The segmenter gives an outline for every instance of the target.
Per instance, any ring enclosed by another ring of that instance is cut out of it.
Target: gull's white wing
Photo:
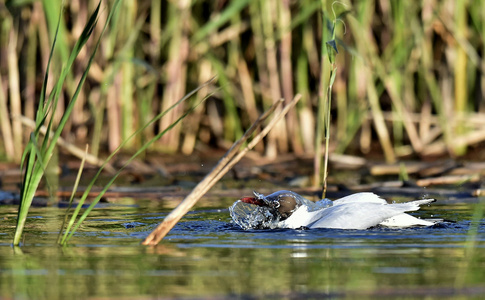
[[[377,225],[387,219],[405,212],[419,209],[419,206],[399,206],[397,207],[393,205],[370,203],[348,203],[331,207],[326,210],[326,214],[310,226],[310,228],[328,228],[351,229],[366,229]]]
[[[357,193],[341,198],[337,200],[333,201],[333,206],[351,203],[361,203],[365,202],[366,203],[387,204],[387,201],[381,198],[377,195],[371,192],[360,192],[362,193]]]
[[[316,211],[310,211],[305,205],[299,208],[287,219],[280,223],[280,227],[293,228],[298,228],[303,226],[311,228],[327,228],[350,229],[366,229],[380,224],[390,218],[404,214],[405,212],[418,210],[420,205],[429,203],[433,201],[432,199],[420,200],[404,203],[389,204],[377,196],[371,193],[357,193],[360,194],[371,194],[369,195],[359,195],[358,197],[350,198],[346,197],[338,200],[337,205]],[[364,200],[362,200],[361,196],[365,196]],[[419,220],[419,219],[409,216],[410,217]]]

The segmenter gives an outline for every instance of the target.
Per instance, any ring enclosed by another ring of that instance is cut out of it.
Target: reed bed
[[[195,110],[193,115],[150,146],[151,151],[181,151],[189,156],[199,145],[226,147],[239,138],[261,113],[281,98],[290,101],[297,92],[303,96],[296,108],[281,121],[256,150],[270,157],[286,152],[314,154],[316,129],[321,115],[317,113],[322,82],[328,82],[330,64],[321,54],[333,19],[332,6],[337,14],[349,10],[335,34],[340,53],[336,58],[337,69],[332,92],[330,149],[338,153],[368,153],[378,149],[389,163],[407,155],[423,156],[436,155],[460,156],[485,141],[485,57],[485,13],[479,1],[338,1],[346,5],[332,5],[332,1],[249,0],[233,1],[123,1],[101,40],[100,47],[62,134],[63,140],[82,148],[89,143],[90,154],[95,156],[113,151],[136,131],[187,93],[216,75],[220,90]],[[66,1],[51,69],[46,68],[57,22],[60,5],[59,1],[10,1],[0,6],[0,159],[19,161],[32,129],[22,126],[26,119],[34,120],[45,71],[51,75],[59,73],[97,1]],[[59,120],[73,95],[85,69],[94,43],[88,40],[87,48],[79,53],[60,93],[55,117]],[[182,115],[186,109],[203,98],[206,92],[200,91],[197,97],[172,110],[155,126],[145,129],[125,146],[133,152]],[[92,35],[99,36],[114,1],[102,1],[98,25]],[[54,83],[49,81],[47,89],[51,91]]]

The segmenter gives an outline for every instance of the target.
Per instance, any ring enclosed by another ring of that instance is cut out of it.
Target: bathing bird
[[[376,226],[383,226],[397,228],[403,228],[415,226],[431,226],[443,220],[436,219],[427,220],[418,218],[405,213],[419,210],[420,206],[432,203],[436,199],[424,199],[401,203],[389,203],[374,193],[368,192],[357,193],[332,201],[326,198],[316,202],[311,201],[292,191],[282,190],[266,196],[256,192],[250,197],[243,197],[235,202],[229,209],[233,221],[243,229],[288,228],[324,228],[347,229],[366,229]]]

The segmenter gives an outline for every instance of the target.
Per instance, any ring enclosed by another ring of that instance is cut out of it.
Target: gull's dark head
[[[230,214],[234,221],[244,229],[257,228],[269,228],[274,227],[277,222],[284,220],[290,216],[296,209],[302,205],[302,197],[294,192],[283,190],[265,196],[254,191],[254,196],[250,197],[243,197],[230,208]]]
[[[244,197],[239,200],[245,203],[266,207],[267,207],[275,211],[281,221],[289,217],[300,205],[296,200],[299,195],[293,192],[282,190],[284,191],[279,191],[266,196],[260,193],[254,192],[254,197]]]

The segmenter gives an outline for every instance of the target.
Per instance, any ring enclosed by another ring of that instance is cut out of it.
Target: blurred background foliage
[[[337,74],[333,88],[331,151],[338,153],[367,154],[375,151],[391,163],[404,156],[422,157],[440,155],[458,157],[485,144],[485,79],[484,68],[485,12],[480,1],[429,0],[415,1],[371,0],[367,1],[261,0],[216,1],[192,0],[171,1],[149,0],[124,0],[109,26],[63,135],[66,143],[83,148],[87,142],[94,156],[111,151],[140,127],[195,88],[216,75],[217,81],[199,91],[194,103],[212,90],[212,97],[152,147],[151,151],[180,152],[189,155],[195,150],[206,151],[215,147],[226,148],[250,126],[262,111],[280,98],[290,100],[297,93],[304,95],[297,108],[288,115],[256,150],[272,158],[282,153],[314,154],[320,81],[330,72],[328,59],[322,57],[322,41],[329,40],[329,25],[336,16],[342,16],[342,22],[337,22]],[[49,87],[54,86],[56,76],[98,1],[67,0],[61,13],[62,0],[1,0],[0,5],[0,160],[19,161],[30,132],[33,119],[59,14],[63,14]],[[94,38],[81,53],[67,79],[56,115],[61,115],[82,74],[94,43]],[[178,107],[127,145],[133,151],[184,113],[184,107]],[[111,1],[103,1],[99,23],[93,35],[98,37],[105,22]]]

